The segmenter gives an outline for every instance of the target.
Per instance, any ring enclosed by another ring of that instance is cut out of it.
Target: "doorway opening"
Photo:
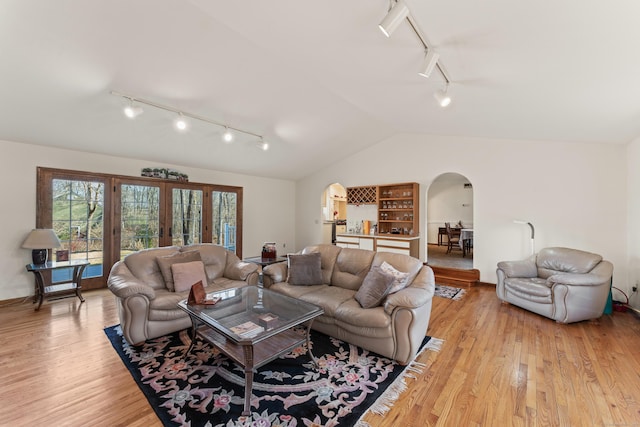
[[[326,187],[322,195],[322,218],[323,222],[322,227],[322,243],[330,244],[334,244],[336,240],[336,233],[346,233],[347,205],[347,199],[346,188],[339,183],[334,183]]]
[[[463,175],[456,173],[444,173],[436,178],[429,187],[427,194],[427,264],[432,266],[468,270],[473,269],[473,187],[470,181]],[[449,235],[446,229],[446,222],[450,225],[452,241],[449,245]]]

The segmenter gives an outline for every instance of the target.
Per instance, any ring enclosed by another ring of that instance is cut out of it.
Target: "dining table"
[[[468,252],[470,252],[473,245],[473,238],[474,230],[470,228],[462,228],[460,231],[460,236],[459,240],[463,253],[464,258]]]

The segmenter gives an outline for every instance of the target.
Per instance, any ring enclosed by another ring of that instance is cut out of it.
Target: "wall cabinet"
[[[378,186],[377,198],[378,216],[378,234],[394,234],[415,236],[419,235],[419,183],[401,183],[399,184],[394,184]]]
[[[347,204],[376,204],[377,200],[377,186],[367,186],[365,187],[347,187]]]

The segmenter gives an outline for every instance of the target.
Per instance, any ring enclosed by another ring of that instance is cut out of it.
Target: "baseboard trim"
[[[465,270],[452,268],[433,266],[429,266],[434,271],[435,279],[437,284],[470,287],[479,284],[480,273],[478,269]]]

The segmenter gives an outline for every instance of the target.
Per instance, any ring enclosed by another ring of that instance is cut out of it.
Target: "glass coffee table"
[[[244,369],[245,377],[245,401],[242,415],[250,415],[250,403],[252,392],[254,370],[290,351],[306,342],[309,355],[315,364],[316,360],[311,351],[309,340],[310,331],[313,320],[324,312],[322,308],[310,303],[272,291],[254,286],[246,286],[207,294],[209,298],[220,298],[216,305],[189,305],[185,299],[179,303],[178,307],[188,313],[192,322],[190,353],[198,336],[213,345]],[[293,329],[297,326],[305,326],[305,332]]]

